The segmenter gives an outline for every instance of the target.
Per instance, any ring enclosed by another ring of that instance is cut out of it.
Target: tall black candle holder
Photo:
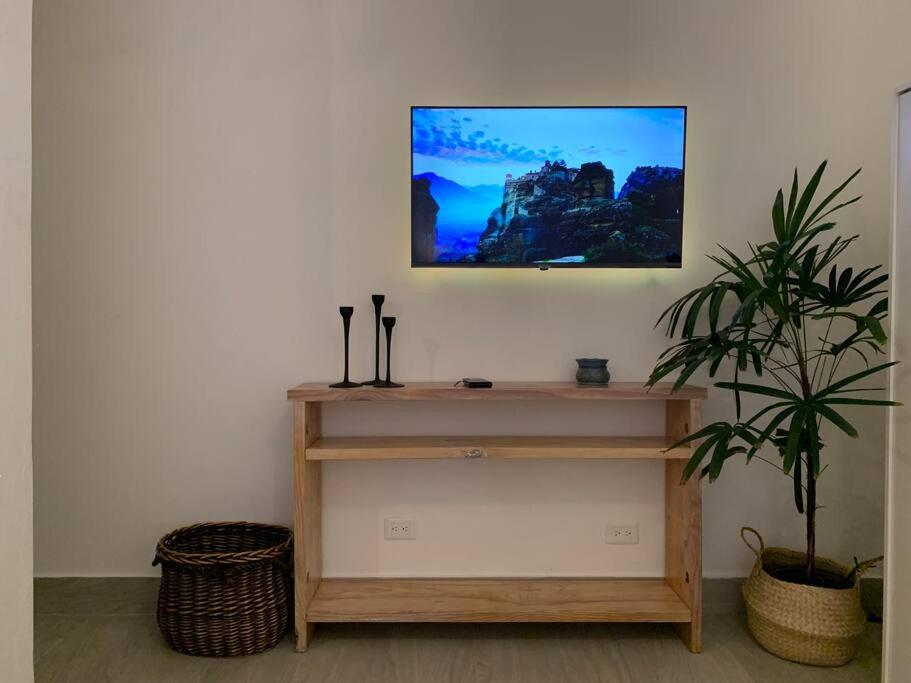
[[[352,388],[360,386],[360,383],[349,381],[349,344],[350,322],[354,309],[350,306],[340,306],[339,311],[343,321],[344,339],[344,377],[343,381],[330,385],[331,388]]]
[[[405,385],[391,381],[391,350],[392,330],[396,322],[396,317],[382,317],[382,323],[385,329],[387,346],[386,355],[387,362],[386,375],[386,379],[374,386],[380,388],[399,388]]]
[[[371,298],[374,305],[375,315],[375,379],[363,382],[364,385],[371,386],[377,386],[383,383],[380,377],[380,338],[381,310],[386,296],[380,294],[374,294]]]

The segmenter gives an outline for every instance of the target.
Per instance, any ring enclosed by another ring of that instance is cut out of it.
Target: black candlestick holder
[[[399,388],[405,385],[391,381],[391,350],[392,330],[396,322],[396,317],[382,317],[382,323],[385,329],[387,346],[386,353],[387,362],[386,375],[386,379],[375,385],[378,388]]]
[[[359,383],[349,381],[349,343],[350,321],[353,314],[353,307],[349,306],[342,306],[338,309],[343,320],[344,340],[344,381],[329,385],[332,388],[353,388],[362,385]]]
[[[383,383],[380,377],[380,336],[381,314],[381,309],[385,299],[385,296],[381,294],[375,294],[371,297],[374,305],[375,315],[375,379],[363,382],[365,386],[377,386]]]

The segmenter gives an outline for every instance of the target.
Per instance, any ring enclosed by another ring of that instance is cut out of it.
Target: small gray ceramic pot
[[[610,374],[607,368],[608,359],[598,358],[578,358],[576,360],[578,367],[576,374],[577,383],[585,385],[607,385],[610,380]]]

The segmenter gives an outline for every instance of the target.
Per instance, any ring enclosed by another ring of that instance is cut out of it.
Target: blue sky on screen
[[[432,172],[466,186],[489,184],[502,185],[507,172],[516,176],[540,168],[545,160],[563,159],[573,168],[590,161],[601,161],[615,172],[617,190],[636,166],[659,165],[683,168],[684,109],[679,108],[417,108],[412,110],[413,170],[415,175]]]

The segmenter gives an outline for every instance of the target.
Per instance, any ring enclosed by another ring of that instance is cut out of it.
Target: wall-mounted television
[[[411,107],[411,179],[412,267],[681,267],[686,111],[684,106],[566,107]]]

